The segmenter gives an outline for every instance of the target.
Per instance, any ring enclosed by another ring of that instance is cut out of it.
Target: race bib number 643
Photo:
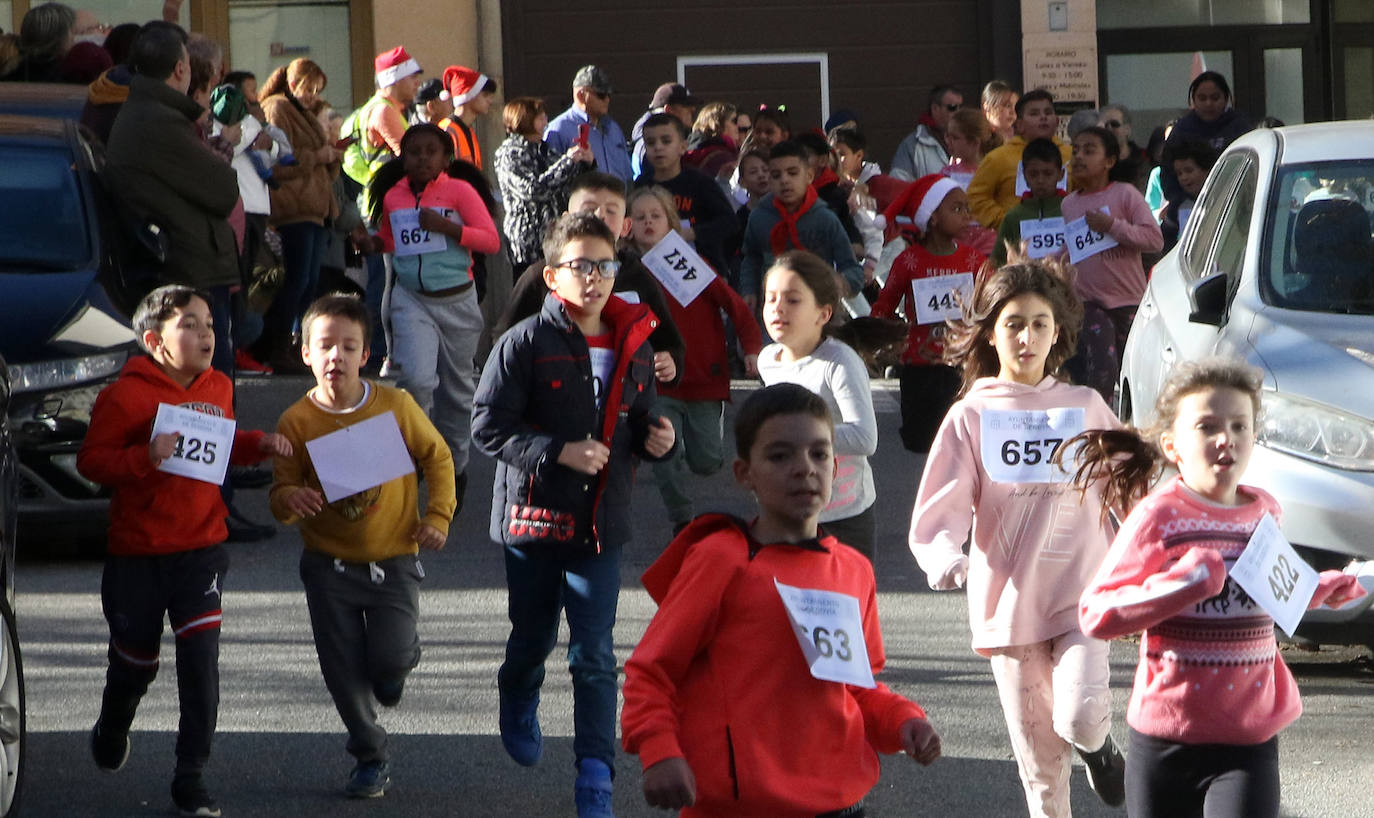
[[[1066,441],[1085,430],[1085,410],[1081,407],[1040,410],[984,410],[980,415],[981,459],[985,470],[995,483],[1047,483],[1066,482],[1071,474],[1052,463],[1053,457]]]

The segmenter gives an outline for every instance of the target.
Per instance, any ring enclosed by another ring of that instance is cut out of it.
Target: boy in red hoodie
[[[700,517],[679,535],[642,579],[660,608],[626,666],[622,728],[624,749],[641,757],[648,805],[681,810],[684,817],[809,818],[819,815],[863,816],[862,799],[879,779],[879,753],[905,752],[925,766],[940,756],[940,740],[920,707],[874,680],[885,660],[877,613],[874,577],[867,558],[818,529],[818,515],[828,502],[834,473],[833,423],[826,403],[801,385],[782,383],[759,390],[742,405],[736,423],[735,479],[758,498],[759,515],[751,524],[720,513]]]
[[[177,430],[151,434],[161,403],[232,420],[232,382],[211,366],[214,338],[209,294],[189,287],[172,285],[156,289],[142,300],[134,314],[133,327],[149,356],[128,361],[117,380],[98,395],[77,464],[83,477],[112,487],[107,559],[102,578],[102,605],[110,628],[109,661],[100,717],[91,733],[91,750],[97,766],[110,773],[122,768],[130,752],[129,730],[138,704],[158,670],[163,617],[168,616],[176,636],[176,665],[181,712],[171,797],[182,815],[218,816],[221,812],[201,780],[217,718],[221,588],[229,557],[221,545],[227,536],[225,507],[218,484],[169,472],[175,460],[212,464],[216,457],[229,456],[232,464],[252,464],[272,455],[291,455],[291,444],[281,435],[235,429],[231,453],[222,451],[205,435]]]

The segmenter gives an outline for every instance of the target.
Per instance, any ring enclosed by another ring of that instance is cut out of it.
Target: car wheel
[[[23,775],[26,733],[26,705],[21,654],[14,613],[6,602],[0,598],[0,616],[4,620],[0,635],[0,816],[7,818],[18,814]]]

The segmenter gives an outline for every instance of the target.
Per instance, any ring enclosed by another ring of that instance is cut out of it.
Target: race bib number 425
[[[980,419],[981,443],[981,459],[985,470],[995,483],[1047,483],[1066,482],[1071,474],[1052,463],[1052,458],[1065,442],[1085,430],[1085,410],[1080,407],[1043,410],[983,410]]]
[[[236,421],[168,404],[159,404],[151,436],[177,432],[178,438],[172,454],[156,467],[161,471],[218,485],[223,483],[229,461],[236,425]]]

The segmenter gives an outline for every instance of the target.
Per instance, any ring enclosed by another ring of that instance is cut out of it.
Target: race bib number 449
[[[818,679],[871,688],[876,686],[866,649],[859,600],[854,596],[837,592],[793,587],[775,580],[775,585],[786,609],[787,615],[812,676]]]
[[[912,297],[918,324],[925,325],[960,319],[962,315],[962,306],[971,302],[973,286],[973,273],[958,273],[949,275],[911,279]]]
[[[981,458],[985,470],[994,483],[1049,483],[1066,482],[1071,475],[1051,462],[1054,455],[1069,439],[1085,430],[1085,410],[1079,407],[1042,410],[984,410],[980,416]]]

